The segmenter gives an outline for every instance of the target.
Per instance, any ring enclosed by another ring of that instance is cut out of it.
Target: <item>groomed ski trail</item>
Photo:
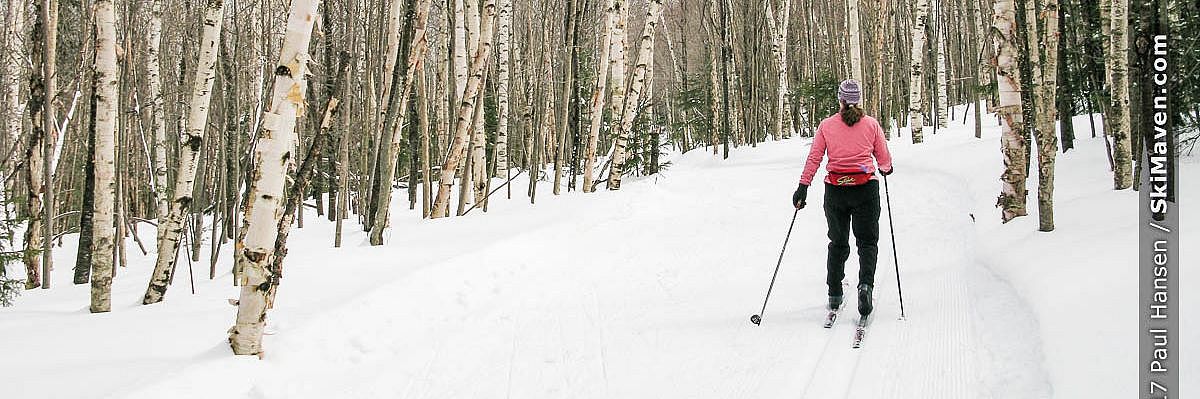
[[[899,172],[889,178],[908,319],[900,322],[887,221],[881,220],[880,260],[877,273],[875,315],[862,349],[851,349],[856,308],[857,257],[850,255],[846,306],[833,329],[824,329],[826,243],[821,186],[812,189],[810,207],[801,211],[761,326],[752,326],[747,317],[758,310],[792,212],[786,200],[794,188],[809,144],[802,138],[736,149],[727,161],[698,149],[673,160],[673,166],[658,177],[630,179],[620,192],[571,193],[555,199],[544,185],[536,207],[528,206],[518,189],[513,201],[493,200],[490,214],[428,222],[401,211],[385,247],[354,247],[361,233],[348,236],[337,265],[316,265],[304,260],[327,257],[324,245],[297,245],[289,256],[289,278],[300,280],[306,274],[370,280],[363,292],[339,294],[340,305],[310,309],[293,306],[307,292],[285,282],[270,322],[281,330],[267,339],[265,361],[226,356],[221,338],[229,318],[213,317],[211,348],[205,355],[170,370],[132,378],[117,397],[155,397],[170,391],[174,397],[634,398],[962,398],[1047,397],[1038,343],[1009,354],[1011,342],[1036,341],[1037,331],[1012,328],[1036,326],[1019,307],[1020,300],[976,261],[968,198],[953,177],[917,165],[918,157],[937,157],[938,145],[894,146]],[[423,254],[427,248],[456,248],[440,259]],[[197,381],[221,381],[221,385],[195,389]],[[371,265],[366,275],[355,275],[360,265]]]

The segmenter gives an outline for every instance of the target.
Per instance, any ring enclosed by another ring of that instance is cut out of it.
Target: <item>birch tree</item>
[[[393,73],[399,58],[402,11],[402,6],[407,0],[390,0],[387,17],[388,18],[387,33],[386,50],[382,80],[382,93],[381,97],[384,102],[388,101],[392,85]],[[378,112],[383,115],[386,111],[382,109]]]
[[[772,0],[766,2],[766,17],[771,38],[771,47],[777,81],[776,100],[775,106],[776,110],[773,132],[776,139],[790,137],[794,131],[794,127],[791,112],[792,105],[790,95],[787,54],[788,32],[788,26],[790,19],[791,0],[784,0],[777,23]]]
[[[980,59],[979,65],[971,71],[973,80],[973,84],[969,86],[971,103],[974,115],[975,138],[982,138],[982,119],[983,115],[980,92],[985,83],[991,81],[987,77],[985,66],[989,62],[981,62],[986,49],[991,49],[990,43],[985,45],[988,41],[979,21],[983,19],[979,11],[980,6],[979,2],[967,1],[968,5],[967,15],[968,19],[968,24],[971,28],[969,36],[971,40],[974,59]]]
[[[627,0],[614,0],[615,17],[610,39],[612,46],[610,50],[611,95],[610,100],[611,104],[610,115],[615,120],[621,118],[627,89],[626,64],[626,45],[628,33],[626,31],[629,13]],[[610,130],[610,134],[614,134],[618,128],[614,125]]]
[[[375,221],[371,228],[369,237],[371,245],[383,245],[383,232],[388,225],[391,197],[391,183],[395,176],[395,157],[403,143],[403,136],[399,131],[405,124],[408,113],[408,100],[413,89],[415,71],[421,67],[427,46],[426,37],[426,25],[430,0],[421,0],[413,6],[417,7],[413,18],[411,39],[408,44],[406,64],[403,74],[398,82],[393,82],[394,86],[400,86],[400,91],[392,95],[388,102],[388,116],[383,129],[391,132],[390,141],[380,157],[381,166],[379,191],[375,211]]]
[[[1042,24],[1042,47],[1031,51],[1042,51],[1041,80],[1039,87],[1038,105],[1036,115],[1038,127],[1035,131],[1037,144],[1039,183],[1038,199],[1039,205],[1039,231],[1054,231],[1053,197],[1054,187],[1055,159],[1058,147],[1058,141],[1055,132],[1057,113],[1056,109],[1058,64],[1059,31],[1058,0],[1043,0]],[[1064,119],[1072,115],[1062,115]]]
[[[272,261],[285,192],[286,172],[294,161],[293,145],[297,118],[304,116],[309,57],[308,52],[313,26],[317,18],[318,0],[292,0],[279,60],[275,69],[275,80],[269,108],[263,118],[263,131],[255,150],[256,171],[250,182],[249,196],[245,211],[246,233],[235,254],[235,261],[240,264],[240,292],[236,322],[229,332],[229,339],[233,352],[238,355],[263,355],[262,336],[268,310],[272,305],[269,301],[271,288],[278,284],[281,271],[268,268]]]
[[[508,160],[509,106],[510,63],[512,43],[512,0],[499,0],[498,26],[498,77],[497,98],[498,128],[494,150],[496,154],[495,167],[496,171],[505,173],[505,177],[508,177],[509,164]]]
[[[643,91],[647,84],[647,77],[650,73],[649,65],[654,54],[655,32],[663,6],[663,0],[649,0],[645,25],[640,41],[639,51],[634,70],[633,78],[630,84],[628,95],[624,100],[621,116],[619,122],[617,136],[614,146],[612,164],[608,178],[607,186],[608,190],[619,190],[623,176],[626,160],[626,149]]]
[[[998,87],[999,102],[995,109],[1001,119],[1001,147],[1005,168],[1001,178],[1002,186],[997,205],[1001,210],[1001,221],[1007,222],[1017,217],[1026,215],[1026,174],[1024,166],[1027,162],[1029,149],[1023,133],[1025,126],[1021,109],[1021,95],[1020,76],[1018,64],[1018,45],[1015,0],[997,0],[994,7],[993,37],[996,42],[997,54],[994,62]]]
[[[453,99],[453,104],[458,104],[462,102],[466,86],[463,82],[467,81],[469,71],[466,20],[466,13],[464,7],[464,1],[473,1],[471,0],[453,0],[454,25],[453,36],[453,67],[455,87],[455,95]]]
[[[1129,109],[1130,100],[1128,68],[1128,14],[1129,0],[1105,0],[1111,2],[1109,23],[1111,27],[1111,51],[1106,60],[1107,75],[1111,77],[1111,103],[1109,109],[1111,115],[1105,128],[1113,138],[1113,158],[1115,163],[1114,186],[1115,190],[1123,190],[1132,187],[1131,125]]]
[[[43,27],[45,20],[42,16],[42,5],[40,1],[35,3],[35,23],[31,30],[30,40],[31,48],[29,60],[34,68],[29,77],[29,100],[27,104],[31,130],[25,141],[21,174],[25,181],[26,197],[25,208],[28,220],[23,239],[25,246],[22,259],[26,267],[27,276],[26,289],[41,287],[43,283],[43,274],[41,258],[39,253],[42,249],[44,215],[45,199],[42,194],[47,188],[44,183],[44,178],[46,137],[42,122],[50,101],[41,67],[45,60],[42,52],[46,40]],[[19,137],[22,130],[21,113],[19,109],[9,116],[9,124],[15,119],[15,126],[11,126]],[[13,105],[19,104],[19,95],[17,99],[9,98]],[[9,87],[19,93],[19,84]],[[23,19],[23,12],[13,12]],[[13,77],[21,76],[19,70]],[[20,5],[12,9],[22,9]]]
[[[5,72],[5,84],[7,98],[4,122],[4,134],[8,135],[8,142],[16,142],[20,139],[22,131],[21,80],[24,69],[22,63],[22,55],[26,53],[24,35],[26,35],[25,27],[26,9],[24,2],[14,2],[9,5],[7,18],[8,22],[5,30],[7,46],[7,56],[3,57]],[[34,35],[39,35],[35,30]]]
[[[922,132],[924,123],[922,108],[922,97],[924,82],[924,61],[926,37],[925,32],[928,18],[929,0],[916,0],[916,10],[915,21],[912,28],[912,37],[909,92],[909,104],[908,108],[910,125],[913,143],[919,143],[923,142]]]
[[[475,204],[481,204],[486,196],[488,177],[486,171],[486,132],[483,117],[482,100],[476,103],[478,109],[471,123],[473,124],[470,151],[470,180]],[[466,14],[468,49],[469,53],[475,54],[481,43],[482,39],[481,13],[478,0],[467,0]],[[494,37],[489,37],[485,40],[492,41]],[[485,70],[485,79],[487,79],[486,68]]]
[[[166,291],[176,264],[180,237],[184,229],[184,219],[192,206],[197,168],[203,145],[215,77],[218,49],[223,22],[224,0],[207,0],[201,27],[198,59],[191,89],[186,134],[182,138],[173,198],[165,218],[159,225],[158,251],[155,269],[143,298],[143,304],[151,304],[161,301]]]
[[[57,3],[53,0],[41,0],[41,8],[38,16],[45,42],[40,46],[41,60],[40,71],[44,79],[44,90],[47,94],[44,110],[41,116],[32,119],[31,124],[41,126],[43,138],[42,155],[43,160],[42,171],[42,194],[45,202],[42,211],[42,246],[41,250],[42,276],[42,289],[50,289],[53,264],[53,256],[54,221],[57,214],[56,206],[54,176],[56,168],[59,142],[56,138],[59,129],[55,120],[54,105],[57,88],[56,66],[57,57],[58,18]],[[73,104],[67,112],[63,127],[73,111]]]
[[[458,103],[459,107],[455,112],[457,120],[453,138],[449,150],[449,154],[442,166],[437,196],[435,198],[431,218],[445,217],[448,211],[450,191],[453,185],[454,174],[450,172],[456,169],[466,154],[465,150],[470,138],[471,123],[474,117],[475,103],[480,97],[486,64],[490,57],[492,46],[492,33],[496,11],[495,0],[485,0],[481,25],[481,31],[486,33],[482,35],[480,44],[472,59],[469,79],[467,79],[462,100]]]
[[[163,95],[161,85],[160,61],[159,57],[160,53],[162,26],[162,9],[161,0],[146,0],[142,3],[148,14],[145,61],[147,88],[147,106],[150,119],[150,130],[153,135],[154,166],[153,183],[155,190],[156,207],[159,226],[163,226],[167,221],[167,216],[170,211],[170,206],[167,176],[167,135],[164,123]]]
[[[95,147],[94,159],[95,181],[91,267],[91,302],[90,309],[92,313],[108,312],[110,308],[111,283],[113,274],[115,231],[114,227],[116,186],[115,176],[116,136],[119,114],[116,16],[114,0],[95,0],[93,4],[95,29],[95,60],[93,86],[95,107],[94,111]]]
[[[859,82],[863,82],[862,53],[862,46],[861,33],[859,28],[860,22],[860,16],[858,0],[848,0],[847,26],[850,38],[849,49],[849,55],[851,67],[851,77]],[[927,0],[918,0],[921,1],[929,1]]]
[[[597,62],[597,79],[595,88],[593,92],[590,109],[590,125],[584,154],[583,183],[583,192],[594,192],[593,176],[595,165],[595,159],[604,112],[605,98],[611,66],[610,62],[614,29],[617,10],[621,0],[606,0],[606,5],[604,17],[604,25],[599,44],[599,56]]]

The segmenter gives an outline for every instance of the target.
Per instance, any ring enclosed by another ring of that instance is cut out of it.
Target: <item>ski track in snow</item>
[[[187,328],[168,330],[183,348],[155,358],[138,340],[113,341],[123,366],[88,371],[87,361],[100,355],[80,346],[82,359],[54,369],[53,360],[4,372],[13,381],[34,381],[36,375],[79,374],[106,381],[99,393],[109,397],[233,398],[360,397],[453,398],[1039,398],[1051,397],[1036,321],[1024,301],[979,258],[971,212],[981,218],[968,183],[939,169],[940,153],[971,142],[938,140],[919,146],[906,145],[907,135],[892,141],[898,172],[889,179],[907,317],[901,321],[885,203],[883,209],[874,319],[861,349],[851,349],[856,313],[857,254],[847,260],[847,302],[834,328],[824,329],[826,237],[821,206],[801,210],[761,326],[749,324],[748,315],[758,311],[792,211],[785,203],[799,177],[808,141],[795,139],[734,150],[729,160],[716,159],[702,148],[677,157],[660,177],[629,179],[620,192],[553,196],[544,184],[535,208],[515,189],[513,201],[493,200],[491,213],[431,222],[399,210],[386,247],[366,248],[363,234],[349,227],[344,249],[329,248],[331,226],[317,217],[292,235],[293,245],[278,303],[268,320],[280,333],[265,338],[266,360],[229,356],[223,338],[235,310],[218,302],[237,293],[228,283],[198,279],[199,299],[187,299],[186,284],[173,286],[164,307],[115,306],[103,325],[79,312],[86,290],[59,283],[55,296],[76,288],[70,299],[36,298],[39,325],[120,334],[124,331],[159,331],[158,323],[187,323]],[[114,303],[138,299],[153,260],[134,264],[114,294]],[[73,396],[85,388],[65,386],[50,394],[31,386],[18,388],[18,397]],[[819,206],[824,190],[818,183],[809,194]],[[61,334],[28,345],[59,345]],[[0,321],[0,331],[17,331],[17,324]],[[185,308],[190,319],[170,313]]]

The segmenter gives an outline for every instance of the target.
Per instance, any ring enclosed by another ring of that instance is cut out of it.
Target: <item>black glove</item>
[[[881,175],[886,176],[888,176],[894,172],[894,167],[886,171],[880,170]]]
[[[809,186],[808,185],[800,184],[795,191],[792,196],[792,202],[794,206],[798,209],[803,209],[806,204],[807,191]]]

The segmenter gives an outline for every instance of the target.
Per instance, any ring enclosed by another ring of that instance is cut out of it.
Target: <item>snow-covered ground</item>
[[[231,283],[229,251],[218,260],[217,279],[207,279],[207,254],[194,266],[196,295],[189,293],[187,270],[180,270],[164,304],[138,305],[154,261],[129,243],[130,267],[117,272],[111,314],[87,314],[88,287],[70,285],[73,243],[56,252],[55,288],[26,292],[15,307],[0,310],[0,381],[5,397],[254,398],[773,398],[777,397],[948,398],[1110,398],[1134,396],[1137,385],[1136,192],[1113,192],[1102,140],[1088,137],[1086,119],[1080,118],[1078,148],[1058,157],[1055,233],[1036,232],[1036,179],[1030,179],[1031,216],[1001,226],[995,205],[1001,167],[997,128],[989,117],[981,141],[959,120],[921,145],[906,144],[908,136],[892,141],[897,171],[889,180],[907,318],[899,321],[896,276],[885,220],[878,273],[876,317],[863,349],[850,349],[853,317],[844,316],[832,330],[823,329],[825,233],[820,184],[810,192],[810,207],[800,211],[762,326],[747,321],[759,308],[793,211],[788,203],[810,143],[802,138],[737,149],[724,161],[701,149],[673,157],[671,168],[658,176],[629,180],[620,192],[552,196],[544,183],[536,205],[529,205],[519,178],[511,200],[493,200],[489,213],[425,222],[398,197],[388,245],[368,247],[364,234],[351,227],[341,249],[332,248],[333,224],[310,213],[293,237],[276,308],[270,314],[265,359],[232,356],[224,339],[236,312],[225,300],[238,295]],[[1200,342],[1200,326],[1185,318],[1184,343]],[[1183,183],[1183,199],[1200,195],[1196,178]],[[1197,375],[1199,360],[1183,356],[1185,375]],[[1185,310],[1200,307],[1200,295],[1183,296]],[[1187,158],[1182,176],[1200,171],[1196,158]],[[1200,226],[1195,212],[1184,214],[1184,226]],[[856,258],[851,255],[848,283],[854,285]],[[143,228],[141,239],[152,247],[154,232]]]

